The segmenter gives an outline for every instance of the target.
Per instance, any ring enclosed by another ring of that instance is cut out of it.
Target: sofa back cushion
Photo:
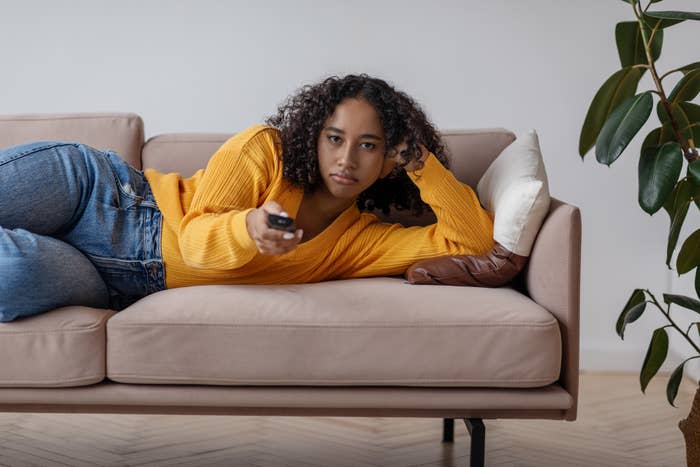
[[[149,138],[144,145],[142,151],[143,168],[152,168],[164,173],[176,172],[181,174],[185,177],[190,177],[198,170],[205,167],[209,159],[226,140],[234,134],[214,133],[179,133],[175,134],[162,134]]]
[[[0,149],[28,142],[52,140],[71,141],[83,143],[101,150],[111,150],[116,152],[132,165],[137,168],[141,168],[141,150],[144,139],[144,128],[142,118],[133,113],[81,113],[59,114],[38,114],[0,115]]]
[[[162,172],[178,172],[187,178],[199,169],[205,167],[210,157],[233,134],[213,133],[184,133],[159,135],[149,139],[143,147],[143,167],[156,169]],[[491,129],[455,130],[444,131],[440,134],[449,151],[452,171],[460,181],[468,184],[475,190],[479,180],[491,163],[502,150],[515,140],[515,135],[509,131],[501,128]],[[414,225],[427,225],[436,221],[432,212],[417,218],[406,211],[392,211],[387,215],[374,211],[382,220],[388,222],[399,222],[407,226]]]

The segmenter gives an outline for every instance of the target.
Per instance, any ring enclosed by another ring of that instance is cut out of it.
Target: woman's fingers
[[[289,231],[281,231],[265,226],[256,240],[256,243],[260,252],[264,254],[270,254],[274,255],[287,253],[295,248],[301,240],[303,235],[303,231],[300,228],[293,232]]]
[[[301,239],[301,234],[292,234],[293,238],[288,240],[276,241],[263,241],[258,243],[258,247],[259,251],[263,254],[272,255],[277,255],[284,254],[291,251],[295,249]]]
[[[405,158],[405,153],[408,149],[407,139],[404,139],[402,142],[396,145],[389,150],[389,155],[392,160],[397,164],[402,166],[406,163]]]
[[[274,201],[271,200],[264,203],[260,208],[269,213],[276,214],[280,215],[283,211],[283,210],[282,206],[278,203]]]
[[[283,231],[267,227],[261,232],[260,239],[266,241],[276,243],[293,242],[298,241],[300,229],[298,229],[295,231]]]
[[[246,220],[247,226],[251,237],[254,241],[259,252],[268,255],[277,255],[286,253],[294,249],[302,239],[303,232],[300,228],[294,231],[286,231],[272,228],[268,221],[269,214],[274,214],[289,217],[280,204],[274,201],[268,201],[259,208],[252,211]]]
[[[417,158],[413,159],[406,159],[408,148],[407,140],[405,138],[401,143],[397,145],[389,151],[389,155],[395,162],[398,165],[408,172],[413,172],[423,167],[423,164],[429,152],[427,148],[422,144],[419,143],[417,148],[419,153]]]

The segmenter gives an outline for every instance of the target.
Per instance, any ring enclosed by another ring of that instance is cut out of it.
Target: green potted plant
[[[610,166],[622,153],[651,115],[656,100],[656,113],[661,125],[646,136],[641,146],[638,168],[639,185],[638,200],[640,207],[651,216],[663,208],[669,216],[670,225],[666,250],[666,264],[669,269],[675,268],[678,274],[694,273],[695,297],[663,293],[663,305],[650,290],[638,288],[633,291],[616,322],[616,332],[623,339],[626,326],[640,318],[647,308],[657,309],[669,323],[653,331],[640,374],[640,381],[642,393],[666,359],[669,345],[669,332],[676,332],[691,345],[695,352],[680,363],[671,374],[666,387],[668,403],[674,405],[686,362],[700,357],[700,341],[691,337],[693,326],[700,332],[700,316],[695,319],[684,331],[671,316],[671,306],[679,307],[687,313],[700,312],[700,227],[682,242],[674,266],[671,260],[678,244],[680,233],[689,209],[700,209],[700,158],[696,145],[700,140],[700,105],[691,102],[700,94],[700,61],[673,69],[659,75],[655,62],[660,56],[665,29],[687,20],[700,20],[700,12],[650,11],[650,7],[663,0],[649,0],[645,7],[642,0],[623,0],[631,6],[635,20],[616,24],[615,35],[621,68],[606,80],[594,97],[583,124],[579,142],[579,153],[582,158],[594,147],[597,162]],[[689,416],[678,424],[686,439],[686,455],[689,466],[700,466],[700,387],[698,387]],[[637,93],[638,82],[648,72],[651,76],[655,89]],[[674,73],[681,76],[669,94],[664,87],[664,79]]]

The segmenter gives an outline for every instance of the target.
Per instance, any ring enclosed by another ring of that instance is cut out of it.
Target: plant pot
[[[687,418],[680,421],[678,425],[685,438],[686,446],[686,458],[688,467],[700,467],[700,385],[695,394],[690,412]]]

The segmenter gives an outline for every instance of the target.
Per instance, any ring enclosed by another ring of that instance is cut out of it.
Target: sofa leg
[[[483,467],[485,459],[485,426],[481,418],[468,418],[463,419],[469,432],[471,437],[470,452],[470,467]],[[450,418],[443,418],[443,435],[442,442],[453,442],[454,436],[454,419]]]
[[[442,442],[453,442],[454,436],[454,419],[450,418],[443,418],[443,433]]]
[[[483,467],[485,459],[485,427],[481,418],[468,418],[467,419],[463,419],[471,436],[470,455],[470,467]]]

